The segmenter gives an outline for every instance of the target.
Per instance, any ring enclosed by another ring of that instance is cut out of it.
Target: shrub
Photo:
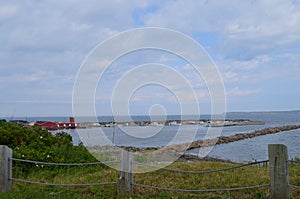
[[[90,154],[82,144],[77,145],[79,146],[74,146],[72,141],[72,137],[68,134],[64,132],[56,133],[54,136],[52,133],[42,129],[38,127],[27,127],[16,124],[11,123],[1,120],[0,123],[0,145],[6,145],[13,149],[13,157],[15,158],[38,161],[46,162],[65,163],[72,163],[91,162],[96,161],[94,157]],[[27,169],[36,165],[32,164],[25,164]],[[18,166],[18,162],[15,166]]]

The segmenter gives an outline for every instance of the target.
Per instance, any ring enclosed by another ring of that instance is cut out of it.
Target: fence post
[[[271,194],[271,199],[286,199],[290,198],[289,183],[288,164],[287,166],[288,155],[287,148],[285,145],[279,144],[269,144],[268,146],[269,164],[270,172]]]
[[[4,192],[8,191],[12,189],[12,180],[11,182],[12,174],[12,160],[11,162],[12,155],[12,151],[9,147],[2,145],[0,145],[0,192]]]
[[[122,150],[121,158],[121,162],[120,175],[118,186],[118,194],[121,195],[131,194],[132,192],[133,177],[132,168],[132,153],[125,150]]]

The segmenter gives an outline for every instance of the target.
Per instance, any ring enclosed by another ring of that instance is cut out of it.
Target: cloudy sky
[[[219,1],[196,0],[184,1],[163,1],[141,0],[123,1],[118,0],[102,1],[57,0],[41,1],[32,0],[24,1],[7,1],[1,0],[0,8],[0,117],[21,116],[67,116],[72,114],[72,92],[77,73],[86,57],[98,44],[119,33],[133,28],[156,27],[173,29],[187,35],[202,45],[214,62],[221,74],[226,92],[226,99],[227,111],[255,111],[288,110],[300,109],[300,1],[296,0],[281,1],[277,0],[264,0],[260,1],[250,0]],[[97,115],[111,115],[111,100],[109,96],[115,85],[126,72],[135,66],[152,62],[168,65],[186,77],[193,88],[199,101],[200,110],[207,114],[210,109],[210,94],[202,79],[195,75],[188,64],[179,58],[165,52],[157,52],[152,50],[133,53],[121,58],[109,68],[104,76],[100,81],[95,93],[95,104]],[[134,92],[129,101],[129,106],[131,114],[147,114],[158,107],[158,112],[165,109],[168,114],[175,114],[180,113],[180,107],[173,92],[157,85],[147,85]],[[145,70],[146,74],[140,74],[136,77],[141,79],[145,75],[149,76],[157,74],[157,71]]]

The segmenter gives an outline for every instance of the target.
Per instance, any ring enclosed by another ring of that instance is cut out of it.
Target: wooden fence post
[[[132,153],[125,150],[122,150],[121,158],[121,162],[120,175],[118,186],[118,194],[121,195],[131,194],[132,192],[133,177],[132,168]]]
[[[289,183],[288,164],[287,166],[288,155],[287,148],[285,145],[279,144],[269,144],[268,146],[269,164],[270,172],[271,194],[271,199],[290,199]]]
[[[9,147],[2,145],[0,145],[0,192],[4,192],[8,191],[12,189],[12,180],[11,182],[12,174],[12,160],[11,162],[12,155],[12,151]]]

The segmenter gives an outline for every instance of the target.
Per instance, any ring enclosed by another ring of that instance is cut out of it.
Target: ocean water
[[[85,144],[96,145],[107,139],[119,146],[150,147],[164,146],[171,143],[175,144],[215,137],[220,136],[229,136],[238,133],[246,133],[270,127],[287,125],[300,124],[300,111],[291,111],[289,112],[261,112],[239,113],[226,113],[226,119],[246,119],[264,121],[264,125],[235,126],[220,128],[212,128],[213,132],[208,131],[209,128],[196,125],[166,126],[139,126],[117,127],[94,128],[70,130],[66,130],[73,138],[74,145],[84,140]],[[208,154],[209,157],[219,158],[236,162],[247,162],[265,160],[268,158],[267,149],[269,144],[285,144],[288,148],[290,158],[300,157],[300,129],[288,131],[275,134],[256,137],[231,143],[218,145],[214,146]],[[58,121],[68,121],[67,117],[51,118],[28,118],[29,121],[43,120]],[[134,116],[132,120],[139,121],[146,121],[151,119],[147,116]],[[98,117],[98,120],[108,122],[113,121],[112,117]],[[174,115],[166,117],[169,120],[177,120],[182,117]],[[197,155],[199,151],[197,148],[186,152],[192,154]],[[200,117],[202,119],[209,119],[211,115],[205,115]],[[199,117],[193,116],[189,116],[188,119],[199,119]],[[90,136],[97,135],[97,138]],[[158,117],[154,119],[160,119]]]
[[[210,157],[218,158],[235,162],[239,162],[243,163],[255,161],[260,161],[268,159],[268,144],[283,144],[288,147],[289,159],[295,158],[296,157],[300,158],[300,129],[295,129],[297,130],[286,131],[275,134],[266,135],[244,140],[239,141],[231,143],[218,145],[214,146],[208,155]],[[229,128],[224,131],[228,133],[235,134],[234,131],[240,131],[243,133],[250,132],[257,129],[262,129],[268,127],[280,126],[287,125],[300,124],[300,111],[294,111],[292,112],[273,112],[251,113],[233,113],[228,115],[228,117],[233,118],[240,118],[256,120],[261,120],[266,122],[266,124],[260,127],[256,126],[242,126]],[[187,152],[195,155],[199,153],[199,149],[194,149]]]
[[[268,159],[268,144],[285,144],[288,148],[289,159],[297,157],[300,158],[300,130],[298,129],[296,130],[286,131],[275,134],[271,134],[243,140],[231,143],[218,145],[214,146],[208,155],[208,156],[220,159],[227,160],[234,162],[244,163],[256,161],[262,161]],[[192,149],[187,153],[196,155],[199,153],[199,149]]]

